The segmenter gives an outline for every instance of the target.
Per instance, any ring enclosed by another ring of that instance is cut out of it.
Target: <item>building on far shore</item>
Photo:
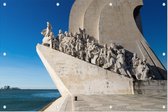
[[[1,90],[20,90],[20,88],[16,87],[11,87],[8,85],[5,86],[1,88],[0,89]]]

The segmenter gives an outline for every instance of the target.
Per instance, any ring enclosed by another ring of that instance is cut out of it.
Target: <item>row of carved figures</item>
[[[138,58],[136,53],[132,53],[122,47],[121,45],[113,43],[108,47],[106,43],[104,46],[103,46],[97,43],[94,38],[86,34],[85,29],[83,30],[79,28],[79,33],[77,33],[73,34],[65,31],[64,34],[60,29],[58,35],[55,37],[52,31],[52,28],[49,22],[47,22],[47,28],[42,31],[43,36],[44,36],[42,44],[44,45],[60,51],[88,62],[117,73],[123,75],[128,76],[126,77],[133,78],[139,80],[148,80],[154,78],[150,70],[150,66],[145,58],[142,60]]]

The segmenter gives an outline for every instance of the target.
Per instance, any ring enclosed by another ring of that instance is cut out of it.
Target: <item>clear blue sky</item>
[[[0,87],[6,85],[10,85],[16,87],[33,89],[37,88],[49,89],[56,88],[47,72],[37,54],[35,47],[37,43],[41,43],[43,37],[40,33],[42,29],[46,28],[46,22],[48,21],[52,24],[55,35],[60,28],[64,30],[68,30],[69,13],[74,0],[0,0]],[[161,53],[166,52],[166,19],[167,15],[166,8],[162,6],[162,3],[167,1],[165,0],[144,0],[144,5],[141,11],[142,18],[143,32],[146,39],[151,47],[162,62],[166,67],[166,57],[163,57]],[[6,2],[6,7],[2,7],[4,2]],[[4,58],[3,53],[4,52],[8,53]],[[58,8],[56,5],[59,1],[60,5]]]

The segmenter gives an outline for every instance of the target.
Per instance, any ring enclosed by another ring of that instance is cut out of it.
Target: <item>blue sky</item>
[[[10,85],[16,87],[32,89],[49,89],[56,88],[46,70],[38,56],[35,47],[37,43],[41,43],[43,36],[39,33],[46,27],[46,23],[48,20],[52,24],[54,33],[57,35],[58,29],[68,30],[69,15],[71,7],[74,1],[75,0],[0,0],[0,87],[6,85]],[[166,7],[162,7],[162,3],[167,1],[165,0],[144,0],[144,5],[141,11],[143,31],[144,35],[150,46],[165,66],[166,66],[166,56],[163,58],[162,53],[167,51],[166,42],[167,42],[166,37],[166,30],[167,32],[166,25],[167,16]],[[7,3],[6,7],[2,6],[5,1]],[[4,58],[3,53],[4,52],[8,53]],[[59,1],[60,5],[58,8],[56,5]]]

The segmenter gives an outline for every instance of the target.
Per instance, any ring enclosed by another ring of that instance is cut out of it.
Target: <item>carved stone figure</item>
[[[149,68],[147,64],[147,59],[145,58],[143,58],[143,63],[144,67],[143,72],[141,78],[141,80],[145,80],[149,79],[150,76],[148,76],[149,74]]]
[[[92,56],[93,54],[91,61],[92,65],[93,64],[99,65],[98,64],[97,60],[99,56],[100,50],[99,46],[95,45],[94,46],[94,50],[92,52]]]
[[[139,62],[139,58],[138,58],[136,53],[134,53],[133,56],[132,61],[132,65],[134,69],[138,66]]]
[[[69,36],[72,37],[74,37],[72,33],[73,32],[69,32]]]
[[[146,80],[151,78],[149,75],[148,77],[149,73],[149,68],[146,62],[146,61],[145,57],[142,62],[142,60],[139,60],[139,62],[138,66],[136,70],[136,76],[137,80]]]
[[[119,50],[118,53],[115,67],[115,72],[119,73],[126,76],[128,75],[130,78],[131,76],[129,72],[126,68],[128,67],[126,67],[125,58],[125,50],[123,49],[121,50]]]
[[[91,62],[92,54],[91,52],[95,49],[95,45],[93,40],[90,44],[89,40],[87,40],[87,44],[86,53],[86,60],[87,62]]]
[[[47,24],[47,28],[42,31],[41,34],[45,36],[43,37],[49,37],[50,36],[50,32],[52,32],[52,27],[50,23],[48,21]]]
[[[58,50],[59,50],[59,42],[57,38],[54,38],[52,44],[53,44],[52,47],[53,49]]]
[[[107,54],[107,44],[105,44],[103,48],[104,55],[106,58]]]
[[[115,43],[111,43],[110,48],[111,46],[112,53],[113,51],[116,55],[118,51],[117,46]]]
[[[64,37],[64,35],[61,29],[60,28],[58,35],[59,42],[61,42]]]
[[[74,37],[71,37],[71,40],[69,41],[70,51],[70,55],[74,56],[75,54],[75,46],[76,42]]]
[[[70,37],[68,32],[66,30],[64,33],[65,37]]]
[[[50,32],[49,38],[50,40],[49,39],[50,44],[50,48],[53,48],[54,36],[53,32]]]
[[[141,80],[141,77],[144,70],[144,66],[141,59],[140,61],[139,59],[139,63],[136,69],[136,74],[135,75],[137,80]]]
[[[80,59],[84,60],[84,46],[81,40],[82,39],[77,38],[76,43],[75,49],[77,53],[77,57]]]
[[[113,54],[110,46],[107,50],[107,55],[105,57],[105,62],[103,68],[110,69],[108,68],[113,68],[116,61],[115,58],[114,54]]]
[[[41,33],[44,37],[42,41],[43,46],[44,45],[52,48],[53,38],[54,40],[54,34],[53,34],[51,25],[48,21],[47,24],[47,28],[42,31]]]
[[[82,37],[83,39],[87,39],[86,36],[87,38],[86,31],[84,28],[83,30],[80,28],[79,27],[80,37]]]
[[[62,52],[69,54],[70,50],[69,45],[68,44],[71,38],[64,37],[60,43],[59,44],[59,50]]]
[[[99,52],[96,64],[101,67],[103,66],[105,62],[105,59],[104,56],[105,58],[104,53],[105,55],[103,48],[101,48]]]
[[[118,69],[123,68],[123,67],[125,63],[124,60],[125,62],[125,58],[121,51],[121,50],[116,53],[118,53],[116,63]]]

